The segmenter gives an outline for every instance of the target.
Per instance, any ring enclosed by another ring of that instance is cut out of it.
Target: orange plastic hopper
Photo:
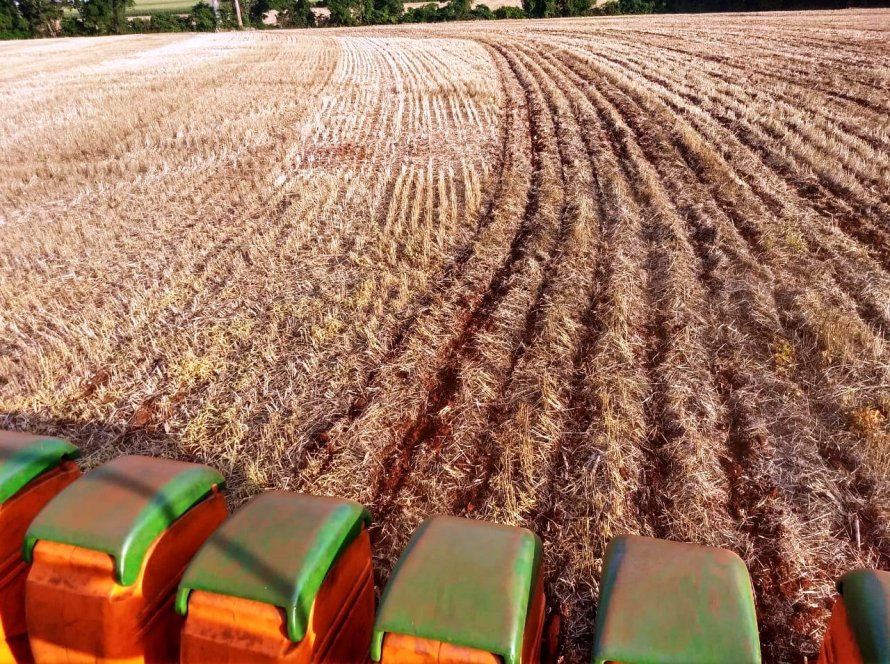
[[[186,572],[177,599],[177,609],[187,616],[182,638],[181,661],[186,664],[358,663],[367,661],[374,616],[374,597],[370,542],[366,527],[371,519],[363,506],[346,500],[273,491],[262,495],[240,510],[208,540]]]
[[[173,608],[175,590],[188,563],[210,534],[227,518],[224,497],[218,491],[224,480],[217,472],[205,466],[168,460],[131,456],[117,459],[85,475],[53,499],[30,526],[25,539],[25,555],[33,560],[26,584],[27,627],[34,657],[37,662],[131,662],[172,662],[177,660],[182,621]]]
[[[528,664],[539,661],[545,609],[541,563],[541,544],[537,536],[525,529],[460,518],[440,516],[427,519],[418,529],[399,561],[384,592],[375,626],[371,652],[372,660],[388,664]]]
[[[77,448],[61,439],[0,430],[0,631],[0,632],[0,662],[31,662],[32,658],[28,643],[25,619],[25,583],[27,568],[22,551],[25,534],[33,519],[52,498],[81,474],[73,460],[78,454]]]
[[[819,656],[818,664],[858,664],[890,661],[890,572],[864,569],[849,572],[840,578],[837,585],[840,596],[836,601]]]

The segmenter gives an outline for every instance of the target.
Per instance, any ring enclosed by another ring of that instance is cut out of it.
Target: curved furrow
[[[400,183],[387,188],[389,200],[370,216],[362,208],[342,210],[349,221],[343,225],[329,220],[323,225],[332,231],[329,239],[320,238],[320,253],[335,255],[336,251],[347,252],[351,264],[335,266],[326,260],[317,261],[308,255],[302,258],[306,280],[322,292],[330,288],[345,295],[321,295],[323,300],[337,303],[303,316],[300,325],[313,331],[279,360],[288,362],[305,355],[313,359],[300,362],[295,374],[277,375],[271,363],[271,392],[297,381],[292,399],[308,406],[288,417],[293,423],[282,464],[287,464],[288,477],[299,483],[332,460],[333,446],[330,433],[337,413],[347,412],[354,419],[362,409],[354,392],[330,394],[327,384],[359,385],[373,383],[374,366],[392,356],[400,341],[384,353],[384,347],[403,310],[424,291],[428,274],[435,274],[448,257],[470,245],[459,246],[473,228],[452,218],[458,201],[472,219],[477,213],[463,204],[462,193],[455,191],[455,173],[450,167],[435,177],[430,161],[423,170],[410,165],[393,174]],[[307,229],[319,225],[311,205],[306,209]],[[367,198],[359,188],[354,196],[358,205]],[[389,266],[388,270],[367,272],[370,266]],[[343,273],[340,280],[329,279],[333,269]],[[360,172],[376,163],[360,163]],[[384,54],[372,46],[376,58]],[[261,342],[256,351],[263,354]],[[410,86],[406,92],[417,94]],[[423,85],[419,77],[414,85]],[[311,348],[302,347],[309,340]],[[405,336],[405,329],[396,333]]]
[[[626,71],[653,85],[649,88],[661,97],[673,112],[684,118],[699,136],[680,136],[688,156],[694,157],[692,165],[697,172],[713,177],[723,169],[728,177],[714,182],[715,194],[728,215],[736,219],[739,199],[729,200],[722,192],[738,190],[738,186],[732,173],[707,154],[714,148],[727,163],[731,162],[753,194],[760,199],[757,204],[762,210],[758,215],[766,219],[777,217],[780,223],[767,224],[766,229],[772,228],[768,243],[776,246],[789,245],[792,250],[810,252],[816,260],[823,263],[826,248],[837,256],[830,267],[843,278],[838,280],[838,286],[850,295],[863,318],[883,332],[890,329],[890,312],[882,312],[880,289],[888,286],[888,275],[859,251],[851,251],[838,239],[828,217],[820,220],[811,218],[817,213],[797,192],[777,183],[770,170],[754,167],[750,159],[739,159],[738,155],[750,151],[739,139],[710,115],[693,104],[697,101],[672,91],[677,88],[684,89],[681,82],[670,83],[660,76],[640,66],[624,65]],[[759,162],[758,155],[750,150],[751,156]],[[806,218],[813,223],[800,223]]]
[[[684,209],[683,194],[687,192],[687,187],[694,187],[693,183],[683,183],[683,169],[671,169],[669,165],[677,163],[677,158],[669,154],[658,155],[657,150],[661,148],[656,141],[661,137],[658,129],[654,129],[651,122],[646,123],[645,128],[636,123],[635,119],[628,115],[628,109],[620,99],[615,99],[616,109],[621,109],[624,119],[628,121],[634,132],[639,145],[646,158],[658,169],[658,175],[662,182],[669,183],[670,196],[678,203],[680,210]],[[689,231],[690,240],[696,248],[696,252],[702,261],[702,276],[709,285],[711,298],[720,293],[719,283],[714,281],[714,273],[722,268],[713,262],[718,258],[704,242],[710,237],[711,242],[715,242],[716,228],[699,224]],[[665,465],[656,463],[652,472],[661,474],[656,478],[660,481],[660,475],[673,476],[677,472],[669,463],[664,464],[664,459],[656,459]],[[780,569],[788,553],[776,550],[767,569]],[[758,520],[752,533],[752,538],[767,526],[769,515],[764,513]],[[731,505],[733,501],[738,500],[738,494],[733,475],[729,475],[730,499],[726,502]],[[696,216],[695,209],[686,208],[685,218],[706,217],[706,211],[700,211]],[[695,456],[687,453],[678,456],[689,460],[690,466],[696,470]],[[716,387],[718,381],[714,380],[711,387],[713,402],[720,401],[714,393],[720,390]],[[660,507],[653,496],[648,496],[648,509]],[[686,534],[686,538],[700,526],[700,522],[691,524]],[[717,459],[702,463],[703,467],[718,466]],[[731,531],[724,528],[722,537],[732,540]],[[707,360],[702,363],[706,369],[711,363]],[[664,493],[664,487],[659,486],[658,490]],[[696,197],[691,194],[686,200]],[[652,257],[650,252],[650,258],[657,261],[657,257]],[[715,301],[711,306],[719,306]],[[705,378],[705,384],[711,381]],[[802,564],[796,569],[803,569]],[[637,179],[645,179],[637,175]],[[708,352],[713,353],[713,347]],[[719,459],[725,458],[720,454]],[[788,579],[795,578],[789,575]]]
[[[715,99],[719,107],[732,112],[731,119],[734,124],[744,122],[769,140],[770,149],[777,143],[781,144],[789,154],[787,161],[796,169],[794,176],[805,181],[808,172],[813,172],[827,191],[838,200],[855,201],[854,210],[861,215],[886,214],[890,200],[885,193],[887,178],[887,152],[885,146],[877,146],[870,154],[859,156],[852,154],[848,138],[838,135],[836,126],[832,123],[821,124],[801,114],[810,110],[779,101],[768,87],[741,85],[725,76],[717,79],[723,84],[714,85],[709,72],[700,72],[696,70],[685,73],[684,82],[698,95]],[[659,68],[669,73],[674,73],[686,67],[678,60],[673,66],[668,62]],[[611,52],[600,52],[599,56],[607,60],[613,60]],[[652,60],[648,59],[638,64],[643,67],[651,64]],[[860,142],[856,147],[861,150],[868,147]],[[631,53],[630,58],[638,57]]]
[[[583,201],[573,200],[566,189],[576,176],[577,153],[567,141],[564,116],[542,92],[536,80],[508,49],[499,43],[489,43],[489,48],[497,55],[504,71],[524,93],[530,106],[532,133],[545,135],[554,155],[548,157],[548,169],[541,181],[543,203],[530,211],[536,218],[534,223],[547,223],[552,229],[549,246],[541,246],[529,260],[532,290],[506,323],[516,329],[517,340],[506,357],[506,379],[491,396],[485,417],[487,424],[473,430],[465,426],[470,444],[459,460],[467,473],[453,493],[452,509],[469,512],[506,510],[514,522],[523,513],[515,501],[503,497],[493,498],[491,482],[494,473],[510,463],[504,460],[517,452],[498,439],[507,420],[523,399],[537,400],[558,409],[559,398],[552,393],[559,390],[556,372],[541,364],[548,349],[558,354],[559,346],[554,347],[552,337],[541,338],[546,331],[566,342],[571,339],[573,325],[570,320],[550,321],[559,315],[559,289],[562,284],[560,270],[576,248],[569,243],[586,237],[589,231],[577,212]],[[465,398],[471,401],[474,391],[470,385]],[[538,365],[533,372],[528,368],[535,361]]]
[[[369,435],[374,447],[392,445],[391,449],[405,456],[404,465],[378,474],[377,483],[369,482],[366,491],[377,490],[382,508],[398,509],[402,488],[422,446],[434,434],[438,420],[454,390],[454,378],[467,353],[467,344],[481,326],[485,325],[500,302],[510,291],[512,276],[520,267],[519,260],[538,231],[521,223],[521,210],[527,196],[526,179],[530,164],[524,136],[511,133],[500,193],[477,228],[472,251],[463,258],[455,277],[461,279],[441,293],[435,293],[425,309],[413,323],[395,366],[384,365],[375,378],[374,394],[357,409],[357,414],[330,431],[331,440],[337,440],[338,450],[323,480],[348,483],[352,475],[340,478],[340,472],[354,473],[355,464],[363,465],[357,457]],[[520,132],[525,132],[514,120],[515,113],[508,113],[506,120]],[[399,444],[405,440],[410,441],[403,451]],[[413,377],[409,374],[413,366],[418,370]],[[381,549],[383,555],[392,555],[391,551]],[[417,413],[406,420],[406,414]]]
[[[656,487],[651,491],[642,488],[640,496],[650,527],[656,532],[689,530],[690,522],[683,523],[686,513],[709,501],[707,497],[720,483],[689,472],[700,464],[700,460],[714,454],[708,443],[714,424],[712,400],[713,396],[706,373],[697,373],[696,366],[705,365],[704,331],[708,323],[703,291],[699,290],[697,260],[686,236],[684,224],[660,179],[658,172],[647,159],[618,109],[600,91],[598,85],[585,88],[586,96],[611,128],[613,142],[629,188],[633,193],[643,221],[640,232],[647,250],[646,260],[648,299],[652,316],[642,330],[648,346],[640,359],[642,365],[649,368],[653,397],[645,399],[650,421],[649,436],[643,447],[649,452],[650,467],[647,471],[656,484],[663,481],[674,487]],[[684,508],[682,513],[658,494],[666,495],[679,494]]]
[[[793,106],[797,97],[811,98],[815,95],[819,97],[815,108],[809,109],[816,115],[825,117],[827,121],[836,123],[857,140],[866,143],[879,159],[884,159],[890,126],[883,112],[877,111],[863,113],[864,109],[838,94],[814,87],[811,81],[803,82],[799,76],[789,76],[781,67],[773,66],[771,58],[769,67],[756,68],[756,62],[731,58],[722,58],[715,62],[695,53],[663,45],[656,46],[659,60],[669,59],[675,62],[679,71],[702,73],[731,84],[733,80],[760,90],[769,86],[773,93],[778,89],[777,98],[788,100]],[[640,41],[632,38],[623,38],[618,32],[609,35],[610,39],[606,41],[610,47],[602,55],[623,52],[631,54],[642,52]],[[590,42],[583,42],[583,37],[575,32],[559,31],[551,34],[571,38],[590,48]],[[876,127],[882,124],[886,128],[882,135],[869,131],[866,127]],[[854,121],[868,120],[864,127]],[[795,94],[781,92],[785,86]],[[848,136],[838,138],[848,142]],[[698,90],[707,90],[707,86]],[[712,53],[707,50],[704,55]]]
[[[547,185],[560,179],[558,148],[553,138],[552,124],[544,117],[532,123],[533,147],[533,182],[518,234],[513,241],[508,255],[479,304],[471,313],[456,342],[446,353],[422,414],[406,427],[400,451],[411,455],[406,461],[414,472],[412,477],[403,477],[398,466],[395,474],[388,474],[378,488],[379,513],[390,514],[410,500],[411,494],[438,497],[443,491],[430,491],[424,486],[425,468],[437,467],[446,446],[451,455],[451,441],[463,442],[462,429],[473,431],[486,424],[483,420],[472,425],[478,395],[487,391],[499,392],[498,383],[508,381],[515,365],[515,357],[524,342],[522,325],[516,325],[517,312],[534,310],[544,274],[541,268],[557,240],[560,212],[564,207],[559,189]],[[540,100],[529,97],[530,117],[538,117]],[[476,387],[468,392],[465,387]]]
[[[640,218],[638,227],[641,265],[648,274],[640,299],[648,301],[652,314],[648,321],[641,321],[638,333],[641,343],[633,359],[647,371],[648,394],[639,397],[644,428],[638,428],[641,469],[639,487],[632,496],[637,505],[639,525],[645,532],[689,538],[701,523],[701,517],[720,494],[718,477],[709,478],[704,468],[717,466],[712,443],[715,421],[706,371],[697,373],[691,369],[696,365],[703,365],[702,342],[705,316],[702,310],[702,294],[695,292],[694,257],[680,230],[679,221],[650,169],[628,138],[626,129],[606,100],[590,95],[592,104],[601,116],[616,150],[615,158],[623,185],[631,196],[623,205],[633,206],[631,214]],[[564,75],[551,63],[546,72],[558,81]],[[607,339],[592,340],[598,352],[607,352]],[[604,404],[599,410],[606,421],[615,405]],[[595,464],[604,457],[594,454]],[[605,393],[598,397],[605,402]]]
[[[724,63],[716,66],[703,60],[701,66],[690,67],[689,59],[663,50],[656,59],[674,70],[692,69],[690,73],[705,80],[692,88],[697,93],[721,81],[730,90],[743,86],[754,91],[749,97],[750,101],[767,98],[777,103],[773,113],[793,122],[792,128],[800,135],[817,130],[823,139],[827,138],[831,143],[827,150],[832,156],[846,159],[847,165],[856,170],[856,174],[867,182],[878,184],[887,177],[889,159],[886,150],[886,140],[882,140],[872,131],[879,123],[862,124],[863,118],[846,106],[838,107],[816,91],[797,82],[786,80],[775,81],[759,72],[751,73],[744,64]],[[629,43],[623,48],[616,48],[612,43],[608,50],[598,51],[603,57],[620,56],[626,61],[637,61],[640,65],[638,44]],[[802,123],[790,116],[803,110],[811,116],[812,122]],[[616,62],[620,67],[625,64]]]
[[[849,567],[890,567],[890,234],[890,129],[886,93],[890,86],[890,11],[851,11],[632,17],[387,26],[318,32],[278,31],[0,44],[0,113],[5,160],[0,175],[0,427],[67,436],[84,449],[88,467],[117,454],[138,452],[212,463],[226,474],[232,508],[264,488],[339,495],[366,503],[374,516],[375,570],[381,587],[414,527],[433,512],[529,526],[544,539],[548,655],[573,663],[589,657],[605,546],[615,534],[638,533],[727,547],[744,557],[754,582],[765,662],[814,658],[837,576]]]
[[[818,263],[785,257],[776,265],[778,256],[773,251],[758,257],[766,259],[768,263],[774,264],[777,274],[782,275],[779,282],[786,284],[791,283],[801,275],[807,275],[807,279],[813,280],[813,276],[822,272]],[[679,153],[673,159],[669,157],[665,159],[666,164],[676,163],[676,157],[685,158],[690,157],[690,146],[686,145],[684,150],[682,125],[679,119],[665,116],[664,122],[665,126],[675,126],[671,139],[665,138],[665,144],[675,143]],[[638,125],[638,134],[642,136],[651,130],[643,127],[651,127],[651,120],[660,116],[659,111],[648,104],[645,99],[641,97],[639,112],[645,113],[645,125],[642,120]],[[791,311],[801,310],[800,305],[793,307],[784,304],[780,301],[776,306],[783,318],[783,324]],[[664,180],[671,183],[681,180],[685,172],[680,171],[672,173],[665,171]],[[883,383],[885,374],[882,370],[882,364],[875,364],[876,377],[875,390]],[[739,211],[752,209],[742,200],[737,200],[731,209]],[[837,427],[837,421],[831,421],[825,425],[826,433]],[[713,159],[704,160],[711,167],[707,170],[712,173],[717,165]],[[698,179],[714,193],[714,188],[700,174]],[[702,164],[690,163],[690,172],[704,170],[695,166]],[[811,402],[807,409],[818,411],[817,403]],[[810,385],[825,381],[824,377],[821,381],[807,381],[806,385]],[[694,187],[697,183],[691,182],[685,187]],[[801,389],[808,389],[802,386],[795,386]],[[778,289],[781,296],[783,289]],[[727,189],[724,184],[723,191]],[[844,470],[843,474],[849,471]],[[864,350],[868,349],[867,345]]]
[[[886,101],[877,96],[872,82],[865,81],[845,80],[845,85],[843,90],[825,85],[825,81],[833,81],[833,70],[829,64],[813,70],[804,67],[776,66],[784,63],[769,52],[765,52],[759,60],[755,59],[750,64],[751,69],[763,75],[802,85],[811,86],[834,97],[851,101],[865,111],[878,115],[886,112]],[[688,42],[677,42],[667,35],[663,35],[661,40],[656,44],[648,44],[663,50],[674,52],[683,57],[695,56],[720,66],[733,64],[734,58],[731,52],[725,55],[714,51],[713,43],[704,44],[696,48]],[[798,57],[796,53],[792,53],[791,59]],[[860,94],[851,94],[851,90]]]
[[[595,572],[611,529],[621,529],[622,505],[609,503],[606,492],[591,482],[598,472],[621,477],[635,451],[621,453],[628,440],[598,441],[603,448],[591,447],[596,398],[585,390],[585,363],[603,338],[598,319],[604,293],[597,291],[597,277],[622,271],[613,265],[615,245],[606,253],[604,232],[615,232],[619,221],[605,212],[615,213],[619,201],[602,199],[613,183],[595,181],[603,169],[594,171],[590,136],[580,128],[589,119],[558,83],[558,75],[516,42],[498,48],[526,87],[542,92],[555,119],[563,160],[567,202],[559,252],[553,255],[539,313],[530,321],[529,348],[519,359],[500,414],[483,443],[490,465],[479,479],[479,492],[473,497],[486,517],[515,520],[517,514],[544,539],[548,574],[547,595],[561,599],[553,611],[563,613],[564,653],[569,657],[579,656],[592,632],[595,590]],[[559,608],[572,604],[571,613]]]

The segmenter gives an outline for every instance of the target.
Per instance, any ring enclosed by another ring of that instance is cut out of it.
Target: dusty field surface
[[[766,661],[799,661],[815,655],[828,612],[834,576],[855,565],[890,565],[890,11],[471,24],[366,30],[151,36],[0,43],[0,426],[66,435],[84,448],[89,465],[129,451],[209,462],[229,475],[233,506],[267,487],[336,494],[362,501],[372,510],[379,583],[422,517],[437,511],[531,526],[545,541],[549,601],[562,625],[561,653],[569,663],[588,659],[603,546],[615,534],[632,532],[730,547],[746,560],[753,577]]]

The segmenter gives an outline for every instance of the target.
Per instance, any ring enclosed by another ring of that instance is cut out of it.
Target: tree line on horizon
[[[368,25],[473,20],[568,17],[664,13],[722,12],[821,9],[838,9],[854,7],[889,7],[890,0],[614,0],[598,6],[594,0],[522,0],[522,7],[502,7],[493,11],[484,4],[472,5],[472,0],[450,0],[444,4],[432,2],[405,11],[403,0],[286,0],[247,0],[246,8],[249,26],[262,29]],[[215,9],[201,0],[187,12],[147,12],[149,18],[127,16],[127,10],[134,6],[134,0],[0,0],[0,39],[155,32],[211,31],[237,28],[233,12],[225,4]],[[276,26],[265,25],[264,20],[271,10],[277,13]],[[329,15],[320,21],[312,7],[327,7]]]

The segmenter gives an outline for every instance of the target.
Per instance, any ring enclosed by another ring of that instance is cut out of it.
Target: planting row
[[[415,662],[515,664],[540,661],[545,609],[540,539],[527,529],[447,516],[428,517],[416,530],[375,606],[369,512],[359,504],[345,499],[267,491],[230,516],[223,495],[224,477],[208,466],[140,456],[123,456],[83,475],[75,462],[77,447],[57,438],[0,431],[0,662]],[[760,662],[760,649],[750,577],[742,559],[727,550],[624,535],[610,542],[604,559],[592,661],[597,662]],[[824,663],[888,661],[890,573],[861,570],[845,574],[820,657]]]

